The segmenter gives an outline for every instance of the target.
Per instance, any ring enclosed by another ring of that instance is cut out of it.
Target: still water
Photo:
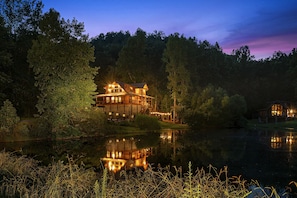
[[[166,130],[161,133],[149,133],[141,135],[131,136],[115,136],[86,139],[59,141],[26,142],[8,143],[0,143],[0,149],[8,151],[16,151],[34,158],[40,161],[45,165],[58,160],[67,161],[67,155],[73,156],[79,164],[82,160],[87,167],[94,167],[100,170],[104,166],[112,171],[116,171],[122,169],[129,169],[135,167],[147,168],[148,164],[155,166],[161,165],[162,166],[171,165],[182,166],[187,171],[188,162],[192,161],[192,167],[208,167],[209,164],[219,169],[228,166],[228,170],[229,176],[240,176],[249,182],[251,179],[258,180],[260,184],[266,186],[285,187],[291,181],[297,181],[297,132],[291,131],[250,131],[242,129],[240,130],[193,131],[188,131]]]

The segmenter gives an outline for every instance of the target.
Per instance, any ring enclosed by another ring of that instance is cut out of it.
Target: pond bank
[[[297,131],[297,120],[291,120],[282,122],[264,123],[259,123],[258,120],[254,119],[253,120],[249,120],[247,128],[252,129],[256,129],[275,130],[281,130],[286,131],[290,130],[293,131]]]
[[[82,133],[82,135],[74,135],[62,137],[55,137],[55,138],[48,136],[40,136],[38,137],[34,136],[30,136],[30,130],[35,130],[33,126],[37,124],[35,119],[25,119],[20,122],[14,129],[12,133],[0,134],[0,142],[13,142],[36,141],[44,141],[49,140],[47,141],[58,140],[74,140],[83,138],[102,137],[107,137],[111,134],[126,135],[137,135],[145,133],[149,131],[140,129],[132,124],[122,123],[108,123],[102,129],[98,129],[99,131],[93,133],[95,134],[86,134]],[[170,122],[166,122],[158,121],[161,129],[155,131],[155,132],[165,130],[163,129],[185,130],[189,127],[185,124],[175,124]],[[25,129],[27,125],[29,131],[24,132],[24,127]]]

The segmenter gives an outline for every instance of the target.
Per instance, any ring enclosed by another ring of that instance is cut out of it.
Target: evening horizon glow
[[[114,1],[102,0],[96,2],[92,0],[76,1],[70,5],[70,1],[47,0],[43,0],[45,13],[52,7],[59,12],[64,19],[76,19],[80,22],[84,23],[86,32],[91,38],[97,36],[101,33],[127,31],[134,34],[139,27],[148,34],[157,31],[161,31],[167,36],[174,33],[178,33],[187,37],[194,37],[199,41],[207,40],[212,44],[218,43],[222,48],[225,53],[229,54],[234,50],[246,45],[249,46],[252,55],[257,59],[271,57],[275,51],[280,51],[287,54],[291,52],[293,48],[297,48],[297,1],[291,0],[282,1],[280,0],[263,0],[237,1],[233,0],[225,1],[216,0],[206,1],[199,0],[195,1],[171,1],[167,0],[159,1],[155,0],[147,1],[141,1],[131,0],[127,1],[115,0]]]

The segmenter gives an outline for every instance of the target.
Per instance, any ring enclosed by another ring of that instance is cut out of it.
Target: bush
[[[74,120],[75,126],[73,126],[83,133],[87,135],[96,135],[100,131],[106,127],[106,123],[107,121],[106,116],[103,111],[103,110],[96,107],[91,108],[87,109],[81,111],[81,115],[80,119],[76,119],[75,122]]]
[[[154,117],[146,115],[138,114],[135,118],[135,124],[139,129],[144,130],[157,130],[161,128],[157,117]]]
[[[244,97],[237,94],[235,95],[229,96],[225,90],[221,88],[216,88],[210,85],[203,90],[200,95],[194,94],[186,111],[184,118],[186,122],[191,128],[195,128],[216,127],[223,128],[244,127],[246,123],[244,117],[247,109],[246,104]]]
[[[9,100],[5,100],[2,107],[1,106],[0,113],[0,131],[11,132],[15,124],[19,122],[20,120],[20,119],[17,115],[16,110],[13,105]]]

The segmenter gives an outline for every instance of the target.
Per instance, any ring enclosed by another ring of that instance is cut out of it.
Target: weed
[[[32,198],[43,197],[47,198],[52,197],[56,198],[63,197],[77,197],[98,198],[115,197],[144,198],[151,197],[196,198],[217,197],[236,198],[241,197],[245,198],[260,197],[270,198],[287,197],[290,195],[283,193],[279,194],[274,187],[261,187],[258,182],[253,180],[249,183],[240,176],[235,176],[229,177],[227,166],[219,170],[209,164],[208,170],[200,169],[193,171],[191,161],[188,165],[188,170],[184,175],[181,168],[173,167],[174,171],[169,167],[158,167],[157,170],[149,166],[147,170],[121,171],[119,179],[115,179],[113,172],[109,172],[105,168],[100,179],[93,169],[87,169],[83,164],[77,165],[77,161],[67,155],[67,164],[62,161],[54,162],[47,167],[39,166],[39,162],[25,156],[19,156],[15,153],[10,153],[3,151],[0,154],[0,197],[25,197]],[[297,187],[297,183],[293,181],[290,184],[292,188]]]

